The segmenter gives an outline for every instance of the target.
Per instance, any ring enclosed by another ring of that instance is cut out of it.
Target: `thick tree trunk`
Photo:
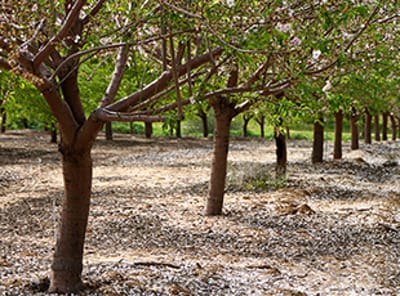
[[[380,128],[379,115],[377,114],[378,115],[374,115],[374,126],[375,140],[379,142],[380,140]]]
[[[275,127],[274,132],[274,137],[276,145],[276,155],[277,159],[276,164],[276,178],[281,178],[286,176],[287,164],[287,150],[286,139],[285,134],[278,128],[280,127]]]
[[[342,159],[342,141],[343,123],[343,119],[344,115],[342,110],[337,111],[339,112],[335,112],[335,127],[334,146],[334,156],[333,154],[334,159]]]
[[[352,112],[350,119],[351,133],[351,149],[354,150],[358,150],[359,148],[359,137],[358,120],[358,116],[354,113],[356,112]]]
[[[52,265],[51,284],[49,290],[51,292],[70,293],[79,291],[82,287],[81,277],[84,242],[89,210],[92,176],[92,162],[89,149],[86,151],[75,151],[66,147],[59,149],[63,155],[63,159],[64,197],[55,251]]]
[[[388,124],[389,112],[384,112],[382,115],[382,139],[383,141],[387,141],[388,139],[387,133],[388,131]]]
[[[396,120],[394,115],[390,115],[391,127],[392,136],[392,140],[394,141],[396,140],[397,132],[397,127],[398,127],[396,123]],[[400,127],[399,130],[400,132]],[[400,125],[400,122],[399,123]]]
[[[112,141],[113,139],[113,135],[112,124],[111,122],[107,122],[106,124],[105,122],[105,136],[107,141]]]
[[[323,162],[323,153],[324,135],[323,118],[318,119],[320,120],[314,123],[313,140],[312,161],[313,165],[315,163],[319,163]]]
[[[234,106],[232,106],[227,98],[220,98],[211,105],[214,109],[215,117],[214,142],[213,158],[212,162],[210,183],[206,211],[206,216],[218,215],[222,214],[226,175],[227,171],[227,161],[229,148],[230,128],[231,122],[234,115]]]
[[[372,143],[371,136],[371,131],[372,117],[368,109],[366,109],[365,114],[364,132],[364,138],[365,144],[370,144]]]
[[[151,138],[152,136],[153,130],[152,123],[150,122],[145,122],[145,134],[146,138]]]
[[[263,138],[265,137],[265,116],[262,115],[261,117],[256,119],[256,122],[259,124],[260,128],[260,137]]]

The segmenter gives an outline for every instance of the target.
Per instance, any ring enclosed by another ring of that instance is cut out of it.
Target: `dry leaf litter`
[[[400,142],[378,142],[353,152],[345,144],[343,161],[333,161],[330,142],[326,148],[326,162],[316,165],[310,165],[310,143],[303,141],[289,141],[289,158],[287,180],[273,179],[275,144],[265,140],[233,140],[231,144],[224,216],[207,218],[203,215],[212,153],[212,140],[194,139],[161,139],[147,140],[127,135],[118,135],[113,143],[100,139],[93,150],[94,166],[93,195],[85,249],[83,278],[86,284],[85,295],[400,295]],[[63,185],[59,158],[56,147],[49,144],[47,135],[31,131],[0,134],[0,295],[47,295],[48,278]]]

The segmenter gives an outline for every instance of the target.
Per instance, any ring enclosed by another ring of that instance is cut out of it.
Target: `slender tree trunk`
[[[289,126],[286,126],[286,138],[288,139],[292,138],[290,136],[290,130]]]
[[[382,139],[383,141],[387,141],[388,139],[387,133],[388,129],[388,124],[389,112],[384,112],[382,115]]]
[[[397,128],[398,134],[398,138],[400,138],[400,117],[396,118],[398,119],[397,127],[399,128]]]
[[[287,164],[287,151],[286,138],[285,134],[281,131],[279,127],[275,127],[274,132],[274,136],[276,147],[276,155],[277,159],[276,164],[276,178],[281,178],[286,176]]]
[[[397,127],[398,127],[396,123],[396,120],[394,115],[390,115],[391,127],[392,136],[392,140],[394,141],[396,140],[397,132]],[[400,125],[400,122],[399,123]]]
[[[92,173],[92,162],[90,154],[90,148],[86,151],[75,151],[69,147],[64,147],[60,149],[63,156],[62,163],[63,167],[64,187],[64,197],[60,222],[54,256],[52,266],[51,283],[49,291],[67,293],[79,291],[82,287],[82,283],[81,278],[83,251],[86,228],[88,219],[91,189]]]
[[[152,136],[153,130],[152,123],[150,122],[145,122],[145,134],[146,138],[151,138]]]
[[[105,136],[107,141],[112,141],[113,139],[113,135],[112,124],[111,122],[107,122],[105,125]]]
[[[364,132],[364,138],[365,144],[370,144],[372,143],[371,136],[371,129],[372,117],[368,109],[366,109],[365,114]]]
[[[358,121],[358,117],[354,108],[352,110],[351,118],[350,116],[351,135],[351,149],[354,150],[358,150],[359,148],[359,134]]]
[[[231,122],[234,115],[234,106],[230,105],[228,98],[220,98],[212,103],[215,113],[214,148],[213,155],[210,184],[206,210],[206,216],[219,215],[222,213],[224,195],[226,174],[227,172],[227,160],[229,148],[230,128]]]
[[[133,135],[135,133],[134,128],[134,123],[132,122],[128,123],[130,124],[130,134]]]
[[[176,137],[180,139],[182,138],[182,122],[181,120],[177,120],[176,125]]]
[[[29,128],[29,124],[27,119],[26,118],[22,118],[21,121],[24,128],[27,129]]]
[[[6,129],[6,127],[7,113],[4,111],[6,110],[0,110],[1,114],[0,113],[1,117],[1,125],[0,129],[1,133],[5,133]]]
[[[247,116],[245,114],[243,117],[243,131],[242,133],[243,137],[247,137],[248,135],[248,127],[249,121],[250,121],[252,117],[251,116]]]
[[[342,110],[337,111],[339,112],[335,112],[335,130],[334,149],[334,159],[342,159],[342,141],[343,123],[343,119],[344,115]]]
[[[377,114],[378,115],[374,115],[374,126],[375,140],[379,142],[380,140],[380,128],[379,115]]]
[[[54,127],[52,127],[50,131],[50,135],[51,137],[50,142],[54,144],[58,143],[57,142],[57,129]]]
[[[262,115],[261,117],[256,119],[256,122],[259,124],[260,128],[260,137],[263,138],[265,137],[265,116]]]
[[[197,116],[201,119],[202,123],[203,137],[206,138],[207,138],[209,134],[208,121],[208,117],[207,113],[202,110],[199,110],[197,114]]]
[[[312,163],[319,163],[323,162],[323,154],[324,134],[323,119],[322,116],[319,120],[314,123],[313,147],[312,154]]]

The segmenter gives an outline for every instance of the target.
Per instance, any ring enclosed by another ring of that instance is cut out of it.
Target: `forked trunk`
[[[394,141],[396,140],[397,130],[397,126],[395,117],[392,115],[390,115],[391,126],[392,136],[392,140]],[[400,125],[400,122],[399,123]],[[400,131],[400,128],[399,129]]]
[[[256,120],[260,127],[260,137],[263,138],[265,137],[265,116],[262,116]]]
[[[323,153],[324,135],[323,118],[318,119],[320,120],[314,123],[313,140],[312,161],[313,165],[315,163],[321,163],[323,160]]]
[[[371,114],[370,114],[368,109],[366,109],[365,114],[364,132],[364,138],[365,144],[370,144],[372,143],[371,136],[371,128],[372,118]]]
[[[379,115],[374,115],[374,127],[375,139],[376,141],[380,141],[380,128]]]
[[[228,100],[223,98],[219,99],[226,102],[216,103],[213,107],[215,111],[214,145],[209,192],[206,209],[206,216],[221,215],[223,206],[224,193],[225,187],[225,182],[227,171],[227,161],[229,148],[230,128],[234,110],[232,106],[228,105]]]
[[[63,156],[62,162],[63,166],[64,187],[64,197],[53,262],[51,267],[52,271],[49,292],[70,293],[79,291],[82,287],[81,274],[85,234],[88,218],[91,191],[92,171],[92,162],[89,149],[86,151],[74,151],[71,149],[60,149]]]
[[[107,141],[112,141],[113,139],[113,135],[112,124],[111,122],[107,122],[105,125],[105,136]]]
[[[243,117],[243,129],[242,133],[243,137],[247,137],[248,135],[248,125],[251,118],[252,117],[244,116]]]
[[[352,113],[350,117],[351,136],[351,149],[354,150],[358,150],[359,148],[359,135],[358,120],[358,116],[356,113],[356,112],[355,108],[352,108]]]
[[[334,159],[341,159],[342,157],[342,141],[343,121],[343,112],[344,111],[340,110],[337,112],[335,112],[335,127],[334,146],[334,156],[333,154]]]
[[[387,132],[388,134],[388,124],[389,112],[384,112],[382,115],[382,139],[383,141],[387,141],[388,139]]]

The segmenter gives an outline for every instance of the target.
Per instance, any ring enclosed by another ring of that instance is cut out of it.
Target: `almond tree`
[[[62,168],[64,180],[64,197],[53,262],[51,268],[51,280],[50,291],[65,293],[80,291],[82,285],[81,276],[84,241],[90,202],[92,175],[92,165],[91,150],[97,135],[105,122],[116,121],[141,121],[152,122],[162,120],[166,117],[159,114],[164,111],[181,106],[180,102],[143,111],[160,98],[174,84],[178,84],[181,77],[218,57],[224,51],[220,48],[200,51],[184,64],[172,62],[170,68],[158,71],[158,77],[134,92],[115,101],[126,66],[133,53],[146,46],[166,38],[149,20],[159,20],[161,8],[160,4],[144,1],[133,4],[128,2],[112,3],[102,0],[95,1],[69,0],[63,2],[41,1],[31,2],[3,1],[0,6],[0,67],[4,70],[11,71],[31,82],[42,94],[57,122],[61,137],[59,148],[62,158]],[[82,64],[90,57],[110,49],[119,50],[115,60],[115,67],[108,86],[98,104],[97,108],[91,111],[84,109],[83,99],[80,95],[79,70]],[[170,31],[170,37],[184,34],[192,29],[188,28],[179,31]]]

